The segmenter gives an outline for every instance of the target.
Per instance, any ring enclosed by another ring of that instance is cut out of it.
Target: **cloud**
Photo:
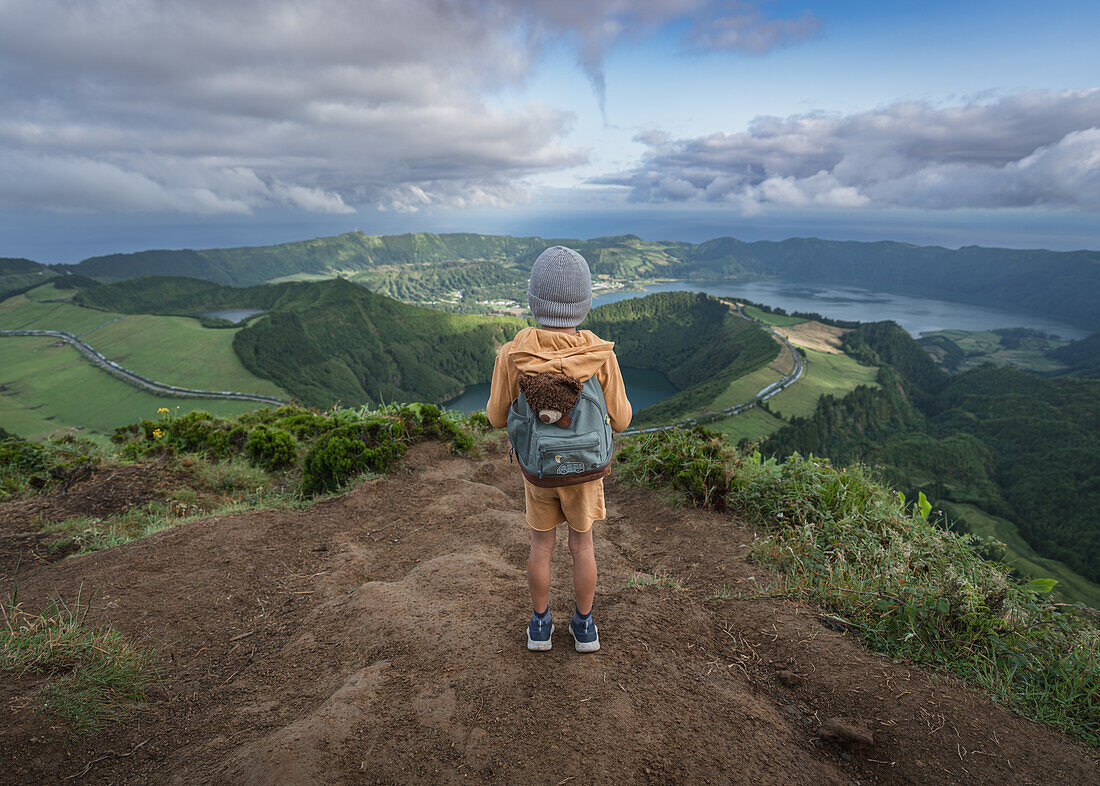
[[[632,200],[642,202],[689,201],[728,202],[749,213],[769,204],[797,207],[904,207],[928,209],[1029,207],[1040,206],[1100,211],[1100,89],[1076,91],[1019,93],[990,102],[974,101],[942,109],[914,101],[845,116],[816,113],[781,118],[757,117],[744,132],[672,140],[652,131],[635,138],[650,147],[636,168],[626,172],[598,178],[593,182],[629,186]]]
[[[713,18],[696,26],[688,39],[700,48],[716,50],[734,50],[757,55],[806,39],[816,33],[822,21],[807,10],[797,18],[785,19],[767,19],[758,7],[746,6],[734,12]]]
[[[318,212],[349,212],[356,203],[409,211],[437,205],[506,205],[526,200],[527,177],[585,163],[588,151],[563,141],[575,119],[569,111],[535,104],[503,107],[493,100],[506,88],[522,85],[549,44],[566,41],[601,92],[603,54],[624,39],[646,35],[673,21],[699,28],[691,46],[757,50],[794,33],[774,34],[755,4],[707,0],[329,0],[31,0],[0,0],[4,21],[0,28],[0,206],[78,210],[248,212],[271,204]],[[721,40],[705,32],[730,13],[749,18],[741,42]],[[748,43],[757,26],[761,43]]]
[[[795,19],[767,17],[761,9],[766,0],[596,0],[502,0],[499,5],[521,18],[530,40],[537,42],[541,37],[573,36],[578,42],[578,60],[596,91],[602,112],[606,88],[602,64],[604,53],[626,38],[637,38],[672,23],[686,27],[682,45],[687,52],[730,51],[756,55],[803,40],[816,32],[822,21],[806,10]]]

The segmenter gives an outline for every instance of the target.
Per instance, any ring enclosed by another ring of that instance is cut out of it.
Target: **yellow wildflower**
[[[160,407],[162,408],[158,408],[157,413],[160,414],[165,414],[169,413],[169,409],[165,407]]]
[[[153,434],[154,438],[159,439],[162,435],[164,433],[163,430],[159,429],[154,429]]]

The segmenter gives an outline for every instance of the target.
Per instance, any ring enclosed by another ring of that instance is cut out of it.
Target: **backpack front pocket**
[[[539,461],[539,477],[552,476],[564,476],[585,473],[601,468],[600,459],[600,443],[598,439],[578,443],[575,439],[549,438],[538,438],[537,446]]]

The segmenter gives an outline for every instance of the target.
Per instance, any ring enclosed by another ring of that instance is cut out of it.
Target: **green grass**
[[[93,329],[118,316],[118,314],[79,307],[67,302],[45,302],[33,300],[25,295],[20,295],[4,301],[0,304],[0,329],[50,329],[67,331],[79,335]]]
[[[41,301],[61,299],[70,297],[74,294],[74,290],[70,289],[60,290],[51,282],[35,288],[25,293],[28,299],[35,301]]]
[[[145,315],[129,315],[107,324],[120,315],[63,302],[41,302],[35,297],[54,288],[50,283],[0,304],[0,329],[57,329],[76,334],[107,357],[136,372],[156,381],[178,386],[208,390],[246,392],[289,398],[288,394],[274,382],[257,376],[246,369],[233,349],[233,339],[239,329],[205,329],[197,320],[184,317]]]
[[[1060,561],[1042,557],[1021,536],[1016,525],[1006,519],[991,515],[970,504],[943,503],[943,507],[951,518],[959,520],[967,532],[984,537],[992,537],[1005,545],[1005,561],[1021,574],[1035,578],[1053,578],[1059,582],[1054,592],[1070,603],[1080,602],[1100,610],[1100,586],[1078,574]]]
[[[41,614],[30,614],[13,600],[1,608],[3,624],[0,628],[0,670],[45,674],[48,682],[35,693],[35,702],[40,709],[62,717],[80,731],[90,732],[127,716],[157,679],[152,655],[109,625],[91,623],[88,619],[88,604],[82,604],[79,594],[72,606],[55,597]]]
[[[641,572],[635,572],[630,575],[624,583],[624,588],[633,589],[643,589],[655,586],[664,587],[675,590],[680,590],[682,587],[678,580],[670,574],[666,573],[661,573],[653,574]]]
[[[731,511],[765,533],[752,544],[749,560],[778,571],[777,585],[766,592],[802,597],[841,619],[870,649],[956,674],[978,686],[1026,717],[1051,725],[1092,746],[1100,748],[1100,631],[1093,613],[1076,607],[1062,608],[1047,600],[1048,581],[1016,582],[1007,566],[981,558],[982,543],[972,535],[960,535],[933,524],[863,467],[833,468],[827,460],[804,459],[795,454],[782,463],[737,451],[725,438],[698,430],[675,430],[630,438],[619,454],[621,480],[677,493],[689,504]]]
[[[805,371],[801,379],[769,400],[770,408],[784,418],[811,416],[816,409],[819,398],[824,395],[834,395],[838,400],[860,385],[877,387],[876,376],[879,368],[861,365],[847,355],[827,353],[805,348],[806,360]]]
[[[756,307],[746,305],[741,309],[747,316],[769,325],[778,326],[787,326],[806,323],[807,319],[803,317],[797,317],[782,315],[768,313]]]
[[[718,411],[748,401],[767,386],[781,379],[783,375],[767,366],[765,366],[749,374],[734,380],[729,385],[720,395],[716,397],[706,409],[710,411]]]
[[[758,407],[754,407],[746,411],[728,418],[708,424],[707,428],[728,436],[732,441],[737,442],[743,439],[756,440],[767,436],[781,428],[785,425],[783,421],[766,411]]]
[[[43,337],[0,337],[0,427],[26,438],[36,439],[76,429],[91,435],[109,435],[116,427],[155,416],[158,408],[167,407],[179,415],[194,410],[204,410],[225,416],[251,411],[261,406],[257,403],[209,399],[178,399],[155,396],[118,380],[92,365],[75,349],[68,345],[57,347],[54,339]]]
[[[84,339],[107,357],[151,379],[179,386],[208,390],[246,392],[289,398],[287,392],[273,382],[254,375],[244,367],[232,346],[233,339],[239,329],[210,329],[202,327],[197,320],[183,317],[144,315],[131,315],[86,335]]]

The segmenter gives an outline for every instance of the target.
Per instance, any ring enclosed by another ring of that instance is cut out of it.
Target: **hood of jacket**
[[[525,328],[518,333],[512,342],[509,355],[521,373],[536,374],[546,372],[556,372],[565,374],[583,382],[595,374],[612,354],[613,342],[602,340],[589,330],[579,330],[574,334],[531,328]]]

